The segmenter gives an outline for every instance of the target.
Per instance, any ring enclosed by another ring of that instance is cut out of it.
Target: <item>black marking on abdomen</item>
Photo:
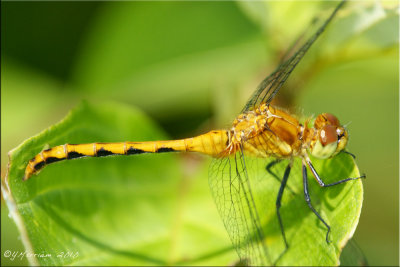
[[[48,164],[63,160],[65,158],[50,157],[48,157],[45,162],[47,163],[45,164]]]
[[[174,152],[176,151],[172,148],[168,147],[162,147],[158,149],[157,149],[156,153],[169,152]]]
[[[131,146],[126,152],[127,155],[138,154],[144,153],[146,152],[140,149],[134,148]]]
[[[108,156],[111,155],[116,154],[112,152],[103,148],[99,148],[101,149],[97,150],[96,155],[98,157]]]
[[[86,155],[76,152],[68,152],[67,159],[72,159],[76,158],[85,157]]]
[[[43,168],[45,164],[45,162],[43,161],[41,162],[40,162],[34,165],[34,169],[37,171]]]

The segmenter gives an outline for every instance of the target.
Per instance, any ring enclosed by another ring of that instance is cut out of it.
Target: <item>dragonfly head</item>
[[[311,142],[310,147],[310,151],[313,156],[317,158],[324,159],[332,157],[344,149],[347,143],[348,139],[348,135],[347,131],[344,127],[340,125],[339,120],[333,115],[328,113],[324,113],[319,115],[316,119],[314,123],[314,128],[317,133],[316,137]]]

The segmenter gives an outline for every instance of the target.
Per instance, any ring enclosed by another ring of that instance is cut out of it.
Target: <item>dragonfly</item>
[[[345,178],[332,183],[325,183],[313,165],[309,155],[319,159],[331,158],[342,152],[350,153],[345,150],[348,139],[348,131],[339,121],[337,117],[329,113],[317,115],[312,128],[307,121],[303,124],[293,115],[277,107],[272,106],[271,102],[299,62],[342,7],[345,1],[343,1],[324,19],[313,20],[312,25],[294,44],[285,55],[282,62],[273,73],[266,77],[259,85],[241,112],[234,120],[231,128],[211,131],[198,136],[177,140],[158,141],[72,144],[59,145],[42,151],[27,163],[23,180],[27,180],[40,171],[47,165],[60,161],[85,157],[100,157],[114,155],[133,155],[145,153],[182,152],[196,152],[214,157],[209,168],[209,180],[211,191],[227,231],[241,261],[247,265],[269,265],[280,260],[270,258],[266,242],[266,234],[260,218],[262,209],[252,193],[254,189],[250,167],[252,158],[263,159],[275,159],[266,166],[267,173],[281,181],[276,201],[276,213],[285,249],[282,254],[289,249],[289,245],[280,212],[282,198],[295,158],[301,158],[304,192],[306,203],[314,214],[326,226],[326,242],[329,242],[330,226],[312,205],[308,184],[307,167],[321,187],[329,187],[365,177],[365,176]],[[272,166],[281,160],[287,160],[288,164],[281,179],[271,171]],[[309,29],[312,29],[311,36],[305,39]]]

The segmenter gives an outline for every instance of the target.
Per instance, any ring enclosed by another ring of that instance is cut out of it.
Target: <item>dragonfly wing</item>
[[[367,260],[366,256],[357,243],[354,239],[350,239],[347,244],[344,248],[341,255],[340,256],[340,260],[341,266],[369,266],[368,260]]]
[[[279,65],[275,71],[264,79],[259,85],[241,112],[251,110],[263,103],[269,104],[287,79],[296,66],[300,61],[311,46],[325,29],[330,22],[345,2],[344,0],[337,6],[333,12],[327,15],[314,18],[311,24],[304,33],[300,35],[300,36],[289,49],[283,58],[283,63]]]
[[[236,249],[242,263],[246,265],[272,265],[265,242],[265,234],[260,220],[259,211],[256,206],[256,202],[252,190],[252,182],[249,178],[245,159],[242,153],[238,152],[235,156],[223,158],[214,159],[209,168],[209,181],[211,190],[215,201],[228,233],[233,244]]]

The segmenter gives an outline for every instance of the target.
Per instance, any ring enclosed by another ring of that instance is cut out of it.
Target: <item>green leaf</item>
[[[327,244],[325,239],[327,231],[325,226],[308,207],[304,200],[302,172],[300,159],[296,159],[289,176],[288,187],[285,191],[282,200],[281,216],[290,248],[280,259],[276,264],[286,266],[298,265],[303,266],[328,266],[339,265],[339,257],[344,246],[353,235],[358,223],[361,212],[363,197],[363,190],[362,181],[358,180],[327,188],[321,188],[312,176],[311,172],[307,168],[311,202],[322,217],[331,227],[331,232],[329,236],[331,243]],[[342,153],[331,159],[321,160],[312,158],[313,165],[325,183],[330,183],[350,177],[356,177],[360,176],[359,172],[352,157],[346,154]],[[272,259],[276,259],[284,249],[284,246],[274,208],[268,210],[269,215],[264,218],[266,222],[267,242],[270,248]],[[258,175],[258,182],[254,193],[261,207],[274,207],[280,184],[275,180],[271,179],[270,183],[263,182],[267,178],[272,178],[264,176]],[[284,161],[273,167],[272,171],[281,178],[288,163]],[[252,169],[259,169],[264,163],[256,163],[259,167]]]
[[[173,265],[198,260],[198,264],[205,265],[215,263],[226,265],[237,256],[230,246],[226,233],[217,213],[209,192],[206,178],[194,179],[181,171],[179,158],[173,154],[146,155],[129,157],[90,158],[60,162],[47,166],[40,174],[25,182],[21,179],[28,160],[45,147],[69,143],[104,142],[130,140],[140,141],[165,139],[165,136],[158,127],[137,110],[115,104],[94,105],[83,103],[70,113],[64,120],[25,142],[10,153],[10,160],[7,184],[1,185],[11,213],[19,228],[22,239],[28,252],[50,254],[50,257],[29,257],[31,264],[52,265]],[[204,165],[195,163],[192,165],[201,172]]]
[[[181,158],[174,154],[147,154],[125,157],[89,158],[59,162],[48,166],[38,175],[25,182],[22,178],[27,161],[44,148],[67,143],[114,142],[127,140],[140,141],[167,139],[161,130],[137,110],[117,104],[94,105],[83,103],[71,112],[64,120],[25,142],[10,153],[10,161],[6,183],[2,184],[3,193],[11,213],[17,224],[27,251],[51,256],[28,258],[32,264],[54,265],[228,265],[238,261],[238,256],[233,248],[210,195],[207,180],[207,162],[199,162],[194,158]],[[356,228],[360,214],[363,194],[361,180],[330,188],[320,188],[315,181],[310,180],[310,189],[314,206],[332,227],[331,244],[325,242],[326,229],[305,204],[302,192],[302,182],[299,162],[295,162],[288,184],[295,194],[286,190],[282,202],[282,216],[290,248],[277,264],[282,265],[338,265],[341,250]],[[253,187],[254,195],[263,196],[256,201],[262,201],[262,224],[267,234],[267,241],[272,258],[277,258],[284,249],[275,211],[275,200],[280,184],[263,170],[268,160],[248,158],[249,168],[254,169],[252,163],[257,163],[256,172],[249,172],[262,186]],[[332,182],[338,179],[358,176],[358,171],[352,158],[344,153],[330,160],[320,161],[314,160],[314,164],[325,182]],[[280,176],[285,166],[283,161],[272,170]]]
[[[283,194],[281,212],[281,216],[290,249],[281,256],[285,249],[276,213],[276,198],[281,184],[265,170],[265,166],[274,159],[263,159],[246,157],[246,165],[252,194],[264,233],[269,254],[269,265],[275,264],[285,266],[297,265],[302,266],[330,266],[339,265],[339,257],[343,248],[352,236],[357,226],[360,216],[363,198],[363,189],[361,180],[353,181],[327,188],[321,188],[308,169],[309,191],[312,205],[332,229],[329,238],[330,244],[326,242],[327,229],[324,225],[309,208],[304,199],[303,188],[302,166],[300,158],[295,159],[289,176],[288,185]],[[312,158],[313,165],[325,183],[330,183],[350,177],[360,177],[359,172],[352,157],[344,152],[331,159],[319,160]],[[236,238],[241,238],[249,230],[236,214],[234,218],[230,219],[227,223],[232,229],[239,229]],[[221,195],[228,190],[218,190],[217,197],[222,204],[224,213],[228,213],[235,209],[240,211],[240,203],[234,209],[229,202],[223,202]],[[281,179],[288,162],[283,160],[270,170]],[[254,244],[243,250],[250,249],[247,253],[257,255],[257,249],[253,249]],[[229,182],[235,189],[239,186],[236,178]],[[246,199],[244,191],[239,199]],[[243,201],[232,198],[235,203]],[[252,224],[251,220],[247,220],[247,224]],[[235,170],[232,166],[233,178]],[[257,234],[251,231],[250,235]],[[256,259],[253,263],[259,264]]]

